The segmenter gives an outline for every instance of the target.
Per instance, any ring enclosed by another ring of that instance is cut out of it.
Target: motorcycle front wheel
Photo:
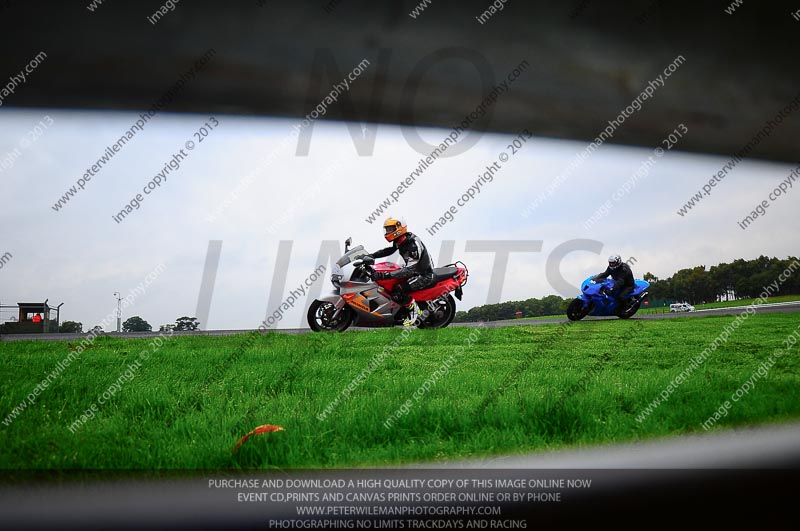
[[[324,301],[316,300],[310,305],[307,316],[308,323],[311,329],[316,332],[322,331],[341,332],[347,329],[351,324],[353,320],[353,311],[346,305],[334,320],[335,307],[332,303]]]
[[[591,311],[591,306],[587,305],[585,308],[582,300],[578,299],[574,299],[568,306],[566,314],[569,320],[574,321],[580,320],[586,316]]]
[[[445,296],[421,304],[423,311],[428,311],[429,315],[418,325],[418,328],[426,328],[430,329],[443,328],[449,325],[455,317],[456,311],[456,305],[452,296],[448,294]]]

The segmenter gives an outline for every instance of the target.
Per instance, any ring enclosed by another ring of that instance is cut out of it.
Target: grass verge
[[[0,342],[0,468],[7,470],[187,470],[371,466],[541,450],[646,439],[704,430],[700,427],[798,327],[798,313],[752,315],[668,399],[639,424],[635,418],[735,317],[729,315],[658,320],[608,320],[570,324],[474,329],[416,330],[403,337],[400,329],[329,334],[198,337],[175,337],[150,354],[130,380],[119,380],[141,351],[149,349],[150,340],[100,338],[12,420],[8,416],[69,352],[69,344],[57,342]],[[795,346],[714,428],[800,418],[800,360]],[[286,431],[254,436],[235,454],[231,449],[241,435],[264,423],[282,425]],[[98,410],[73,432],[68,427],[95,404]],[[99,400],[110,389],[116,389],[108,400]]]

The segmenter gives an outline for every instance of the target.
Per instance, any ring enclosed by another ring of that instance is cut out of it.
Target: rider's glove
[[[379,271],[374,271],[373,274],[373,278],[376,280],[385,280],[390,278],[390,276],[388,273]]]

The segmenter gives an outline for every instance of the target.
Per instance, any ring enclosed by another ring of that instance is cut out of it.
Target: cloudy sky
[[[308,156],[296,156],[297,141],[290,136],[294,120],[215,115],[218,124],[200,143],[194,135],[211,116],[158,113],[58,212],[51,207],[137,119],[137,113],[83,112],[3,107],[0,111],[0,227],[0,256],[7,256],[0,272],[0,304],[28,301],[64,302],[62,319],[81,321],[87,330],[116,308],[114,291],[127,295],[162,263],[164,269],[122,316],[140,315],[156,328],[183,315],[195,315],[209,240],[223,241],[208,321],[200,326],[211,329],[254,329],[269,310],[270,289],[280,240],[293,240],[286,290],[271,300],[282,300],[315,269],[322,242],[350,237],[371,251],[385,246],[379,222],[371,225],[364,220],[417,165],[421,155],[406,142],[401,127],[379,124],[372,155],[359,156],[345,123],[320,121],[314,123]],[[419,234],[437,261],[443,240],[455,240],[454,257],[468,263],[471,275],[460,310],[487,302],[495,254],[465,251],[468,240],[540,240],[540,252],[512,253],[503,281],[501,300],[516,300],[553,294],[573,295],[547,281],[544,267],[553,250],[564,243],[572,250],[559,267],[564,278],[576,287],[584,277],[602,270],[610,252],[637,259],[633,272],[669,276],[678,269],[764,255],[784,257],[799,250],[797,183],[745,231],[736,225],[790,173],[795,166],[755,160],[744,161],[685,217],[675,213],[729,159],[680,152],[680,141],[652,166],[625,198],[615,202],[611,196],[653,153],[653,149],[603,145],[526,218],[522,214],[587,144],[533,137],[513,155],[508,147],[516,135],[477,134],[481,140],[461,155],[437,160],[392,206],[390,213],[407,218],[410,230]],[[503,152],[510,156],[497,174],[433,237],[426,231]],[[191,139],[196,142],[189,155],[140,206],[118,224],[113,219]],[[292,328],[305,325],[303,308],[297,307],[277,327]],[[614,205],[610,213],[588,228],[583,225],[606,199]],[[443,129],[419,129],[419,135],[433,145],[450,133]],[[577,239],[599,241],[603,248],[598,255],[585,243],[566,243]],[[330,290],[327,275],[315,289]]]

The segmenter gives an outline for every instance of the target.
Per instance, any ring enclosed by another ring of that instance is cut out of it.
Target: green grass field
[[[753,315],[664,403],[640,424],[635,418],[734,318],[730,316],[660,320],[607,320],[566,325],[517,326],[492,329],[452,328],[438,331],[416,330],[403,337],[402,329],[295,336],[273,333],[255,338],[246,349],[248,336],[172,338],[143,362],[130,381],[125,381],[74,433],[68,428],[114,384],[152,340],[99,338],[14,419],[7,416],[71,351],[63,342],[0,342],[0,468],[15,470],[48,469],[136,470],[334,467],[383,465],[620,442],[702,431],[701,424],[750,377],[787,336],[798,330],[800,313]],[[800,419],[800,363],[795,346],[714,428]],[[388,344],[398,345],[345,398],[342,392]],[[235,454],[230,451],[240,436],[262,423],[283,425],[285,431],[253,436]],[[319,415],[338,397],[323,421]],[[438,376],[427,392],[418,389]],[[407,403],[407,415],[397,410]]]

